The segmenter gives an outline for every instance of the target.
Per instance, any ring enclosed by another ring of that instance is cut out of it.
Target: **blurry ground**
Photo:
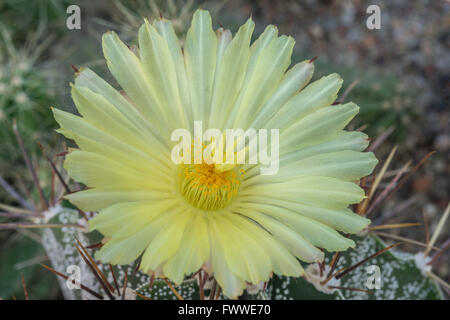
[[[384,159],[395,144],[400,145],[390,169],[398,169],[411,159],[415,165],[430,151],[436,151],[418,172],[371,217],[375,220],[383,219],[394,210],[398,213],[388,222],[423,222],[423,213],[427,216],[433,229],[449,200],[450,182],[449,76],[450,64],[450,3],[444,0],[348,1],[312,1],[229,0],[225,1],[207,1],[200,6],[213,11],[213,19],[235,31],[251,14],[256,23],[256,34],[260,34],[268,23],[277,25],[281,33],[293,36],[296,40],[294,62],[317,56],[316,66],[317,76],[334,72],[340,73],[344,79],[344,89],[355,81],[359,82],[346,98],[362,106],[358,125],[367,124],[365,131],[374,138],[386,131],[388,127],[396,129],[377,151],[378,159]],[[79,1],[82,13],[82,30],[68,30],[65,25],[67,1],[34,0],[32,11],[24,0],[0,0],[0,29],[10,31],[15,45],[19,48],[24,44],[29,34],[36,31],[38,25],[44,25],[40,41],[50,38],[50,44],[34,63],[39,72],[46,75],[48,83],[42,85],[56,107],[71,110],[68,82],[73,81],[73,72],[69,65],[88,66],[108,78],[101,50],[101,34],[108,29],[116,30],[129,42],[133,44],[135,32],[141,22],[140,15],[155,17],[159,14],[150,0],[127,1]],[[23,296],[19,274],[24,273],[27,284],[34,289],[34,298],[58,298],[55,279],[32,263],[45,261],[45,254],[32,236],[12,231],[0,231],[0,297]],[[179,1],[173,0],[161,8],[165,17],[176,18],[177,31],[181,36],[185,30],[198,1]],[[366,7],[375,3],[381,7],[381,30],[366,29]],[[421,241],[426,241],[423,226],[391,231],[393,233]],[[450,281],[448,250],[435,267],[435,272]],[[438,246],[450,237],[449,222],[439,240]],[[0,53],[0,63],[7,64],[8,57],[4,49]],[[4,194],[0,192],[0,203],[11,202]],[[417,253],[417,247],[406,245],[404,249]],[[50,171],[46,166],[40,166],[43,177]],[[42,276],[52,286],[43,286]],[[19,159],[12,167],[20,167]],[[18,176],[10,174],[10,182]],[[29,186],[25,176],[23,185]]]

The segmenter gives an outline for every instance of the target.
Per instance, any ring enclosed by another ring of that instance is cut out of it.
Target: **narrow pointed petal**
[[[254,22],[250,18],[239,30],[234,38],[227,46],[220,61],[216,68],[216,75],[210,113],[210,127],[215,128],[220,128],[223,118],[223,114],[228,112],[235,100],[241,88],[245,76],[250,55],[250,42],[254,27]]]
[[[343,80],[338,74],[331,74],[320,79],[310,84],[299,93],[290,99],[290,101],[284,105],[267,125],[269,128],[277,128],[285,130],[294,124],[299,120],[313,112],[330,105],[336,100],[338,92],[342,85]]]
[[[141,62],[147,78],[159,101],[163,101],[165,117],[171,121],[168,124],[171,129],[171,131],[180,127],[184,128],[188,128],[188,119],[185,115],[181,99],[179,92],[178,83],[175,66],[172,57],[167,41],[160,35],[152,25],[145,21],[139,31],[139,42]]]
[[[185,62],[189,85],[190,85],[191,99],[194,120],[200,120],[205,119],[206,112],[210,107],[213,85],[214,76],[217,45],[217,39],[212,27],[211,17],[207,11],[201,10],[197,10],[194,15],[190,29],[188,31],[185,44]]]

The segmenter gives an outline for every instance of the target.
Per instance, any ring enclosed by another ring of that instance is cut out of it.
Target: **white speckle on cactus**
[[[427,264],[431,261],[431,258],[428,256],[425,257],[423,252],[419,252],[414,256],[414,260],[417,267],[417,268],[421,270],[422,275],[427,276],[428,273],[432,271],[431,270],[432,266]]]
[[[75,246],[75,237],[79,239],[82,243],[86,243],[87,239],[85,233],[80,228],[68,227],[64,227],[59,229],[45,229],[43,233],[42,240],[43,246],[46,251],[49,258],[54,269],[64,274],[67,274],[67,267],[71,265],[75,265],[80,267],[81,283],[97,291],[100,289],[96,279],[86,264],[79,255]],[[79,213],[75,210],[61,207],[59,204],[50,208],[44,214],[42,220],[46,223],[71,224],[77,224],[79,217]],[[69,290],[64,279],[57,277],[63,294],[66,299],[92,299],[92,296],[80,290]]]
[[[89,231],[89,224],[88,226],[87,222],[85,218],[81,218],[77,220],[77,224],[83,228],[79,228],[81,232],[88,233]]]
[[[42,220],[45,224],[46,223],[55,216],[62,210],[62,208],[60,204],[56,204],[58,205],[52,206],[47,210],[43,212],[42,213]]]
[[[136,300],[136,294],[134,290],[128,287],[125,289],[125,293],[124,300]],[[122,298],[123,292],[123,288],[121,288],[119,293],[116,292],[112,293],[112,296],[117,300],[121,300]],[[109,296],[105,294],[103,296],[104,300],[110,300]]]

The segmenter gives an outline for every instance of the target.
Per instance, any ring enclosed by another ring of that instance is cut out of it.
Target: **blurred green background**
[[[24,138],[25,146],[30,153],[44,187],[48,191],[50,180],[50,170],[36,144],[38,139],[49,153],[54,154],[61,151],[62,139],[52,130],[56,127],[49,106],[75,111],[69,93],[69,83],[73,81],[72,65],[90,67],[110,81],[101,49],[101,35],[108,30],[115,30],[128,44],[136,44],[137,30],[144,18],[156,18],[161,14],[166,18],[173,19],[177,32],[181,38],[188,28],[193,11],[199,7],[210,10],[216,28],[221,24],[234,31],[251,15],[256,22],[255,37],[269,24],[277,25],[281,34],[288,34],[297,39],[293,62],[317,56],[315,78],[336,71],[344,77],[344,89],[354,85],[347,98],[361,106],[361,115],[351,124],[354,128],[365,127],[364,131],[374,138],[389,130],[394,131],[377,151],[377,156],[383,160],[394,144],[399,144],[399,150],[391,168],[400,168],[408,159],[416,163],[430,151],[437,151],[418,173],[377,211],[375,218],[380,219],[399,206],[405,206],[393,222],[422,222],[424,214],[431,222],[431,230],[449,201],[450,143],[449,117],[450,21],[450,4],[445,1],[392,1],[336,0],[306,1],[233,0],[201,1],[155,0],[115,1],[0,0],[0,175],[29,199],[38,199],[11,128],[15,118]],[[25,298],[20,280],[23,275],[32,299],[54,299],[61,298],[55,277],[40,267],[39,263],[47,261],[46,255],[40,244],[40,233],[34,230],[0,230],[0,298]],[[378,4],[381,9],[381,30],[369,30],[366,26],[368,4]],[[81,9],[81,30],[68,30],[66,26],[67,6],[77,4]],[[426,238],[423,228],[413,228],[406,230],[398,229],[394,233],[422,241]],[[436,273],[449,281],[450,273],[447,253],[436,267]],[[0,204],[15,204],[13,200],[0,187]],[[448,227],[442,235],[443,240],[449,237]],[[406,246],[413,253],[416,248]],[[7,220],[0,216],[0,223]]]

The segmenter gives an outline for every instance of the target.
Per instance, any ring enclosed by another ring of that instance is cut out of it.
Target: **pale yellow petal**
[[[95,152],[102,149],[101,145],[105,145],[115,149],[118,152],[126,152],[140,159],[144,159],[156,167],[161,167],[170,168],[170,154],[168,148],[158,148],[157,144],[153,145],[154,148],[150,145],[140,148],[127,143],[123,140],[108,134],[91,124],[84,119],[67,112],[52,108],[55,119],[62,128],[55,130],[68,138],[76,141],[80,148],[86,148],[85,151]]]
[[[160,229],[150,243],[142,257],[140,268],[145,271],[155,270],[162,265],[162,263],[174,255],[180,246],[184,231],[188,222],[192,221],[193,214],[191,210],[184,210],[181,208],[180,213],[175,217],[177,218],[171,220],[170,224]]]
[[[253,197],[245,197],[245,201],[240,201],[234,204],[235,207],[249,208],[256,210],[260,204],[272,206],[275,208],[286,208],[306,217],[316,220],[329,226],[339,231],[350,233],[358,233],[370,224],[370,220],[352,212],[349,208],[337,209],[331,209],[318,206],[308,205],[302,204],[302,200],[300,199],[289,201],[265,197],[259,197],[255,196]]]
[[[137,232],[143,228],[161,215],[173,210],[180,202],[172,198],[163,198],[151,201],[149,200],[129,202],[121,202],[102,209],[96,216],[88,221],[91,230],[98,230],[104,234],[116,238],[121,238],[126,236],[130,236]]]
[[[248,75],[245,80],[241,93],[234,106],[225,125],[225,128],[238,128],[245,127],[253,118],[255,113],[259,112],[263,106],[273,94],[276,90],[282,79],[284,74],[291,62],[291,57],[295,41],[292,37],[282,36],[272,40],[268,46],[262,50],[258,58],[253,72],[249,69],[247,72]]]
[[[119,188],[127,190],[147,189],[152,190],[158,190],[164,192],[172,192],[173,186],[168,176],[166,180],[161,180],[156,184],[153,182],[155,177],[147,173],[139,172],[116,161],[94,153],[83,151],[72,151],[66,158],[64,165],[70,176],[74,179],[85,184],[90,187],[107,188]]]
[[[353,241],[341,235],[333,229],[326,225],[315,220],[298,214],[288,209],[275,207],[268,205],[256,204],[251,207],[256,211],[260,212],[261,216],[251,212],[251,209],[241,209],[245,214],[251,215],[252,219],[259,219],[268,225],[267,220],[263,220],[263,213],[270,216],[289,226],[313,245],[331,251],[342,251],[354,246],[355,245]],[[270,226],[274,227],[275,223]]]
[[[65,195],[64,198],[67,199],[76,206],[82,210],[87,211],[98,211],[117,203],[151,200],[160,200],[172,197],[174,196],[172,194],[151,190],[129,190],[105,188],[97,188],[93,189],[89,189]]]
[[[320,154],[296,161],[293,161],[287,165],[282,166],[275,175],[257,175],[246,180],[244,184],[262,182],[267,183],[268,181],[275,182],[280,182],[303,176],[324,176],[336,178],[346,181],[356,181],[365,176],[371,173],[378,162],[372,152],[360,152],[347,150],[338,152],[324,153]]]
[[[210,242],[211,246],[211,264],[213,272],[214,277],[218,283],[221,288],[224,295],[229,298],[236,298],[242,294],[246,284],[244,280],[240,278],[229,268],[227,263],[224,259],[225,255],[224,245],[225,245],[212,229],[211,224],[208,225]]]
[[[239,277],[252,283],[258,283],[262,281],[267,281],[272,268],[270,258],[256,242],[226,218],[229,214],[223,215],[219,214],[210,218],[210,224],[215,236],[219,238],[224,250],[226,262],[230,269]]]
[[[323,206],[329,208],[336,208],[341,209],[346,207],[350,204],[359,203],[365,196],[364,192],[359,186],[354,183],[343,181],[335,178],[318,176],[305,176],[288,181],[276,183],[268,183],[243,186],[239,192],[239,197],[252,196],[260,196],[289,201],[294,200],[298,201],[304,204]]]
[[[338,74],[332,74],[331,75],[325,76],[309,85],[288,101],[274,116],[271,121],[268,122],[267,127],[271,128],[286,129],[297,122],[304,117],[313,112],[330,105],[336,100],[337,94],[342,85],[343,80]]]
[[[142,115],[155,126],[155,130],[160,133],[163,138],[169,134],[167,127],[169,119],[164,117],[164,109],[163,102],[158,100],[153,88],[149,82],[141,63],[138,58],[119,38],[114,32],[109,32],[104,35],[102,40],[104,55],[107,60],[107,64],[111,72],[121,86],[132,100]],[[166,138],[168,142],[170,137]]]
[[[167,119],[171,119],[168,125],[171,131],[178,128],[188,128],[188,119],[185,115],[184,109],[179,92],[178,83],[175,66],[172,57],[167,41],[146,21],[139,30],[139,43],[141,63],[146,74],[147,78],[159,101],[162,101],[165,107],[162,111]]]
[[[209,239],[206,219],[200,214],[195,214],[192,218],[185,230],[179,247],[176,253],[165,263],[163,268],[164,274],[176,283],[181,283],[185,276],[195,272],[200,269],[209,257],[210,249]]]
[[[281,242],[276,239],[276,236],[269,235],[266,230],[263,229],[247,219],[239,215],[230,215],[229,218],[242,230],[243,230],[257,242],[267,253],[270,257],[274,272],[281,275],[296,277],[301,276],[304,272],[302,267],[298,261]]]
[[[170,225],[172,219],[176,218],[179,211],[172,210],[165,213],[157,218],[151,223],[144,225],[144,228],[128,237],[117,238],[113,238],[106,243],[95,255],[95,258],[105,263],[120,264],[129,264],[138,258],[153,239],[160,230]]]
[[[293,255],[306,262],[315,262],[322,261],[324,257],[323,252],[318,249],[299,233],[293,230],[285,224],[265,214],[265,211],[259,211],[256,207],[245,205],[238,206],[238,204],[232,208],[232,211],[241,214],[257,222],[266,229],[290,251]]]
[[[194,15],[191,26],[187,33],[184,50],[185,62],[188,80],[190,86],[191,98],[191,102],[193,110],[193,116],[194,120],[204,120],[207,111],[210,107],[213,85],[214,76],[217,45],[217,39],[212,27],[211,17],[207,11],[203,10],[197,10]]]
[[[254,29],[254,23],[250,18],[239,30],[234,38],[226,47],[223,56],[218,56],[218,61],[216,69],[216,74],[214,83],[210,114],[209,127],[214,128],[220,128],[223,123],[223,115],[227,113],[235,101],[241,89],[246,72],[250,54],[250,46],[251,36]],[[224,31],[224,37],[219,38],[219,47],[220,49],[221,39],[226,37],[226,31]]]
[[[76,74],[75,81],[75,85],[81,87],[86,87],[96,93],[100,94],[111,104],[120,111],[122,115],[128,119],[140,132],[150,139],[158,139],[158,135],[153,128],[155,126],[154,119],[149,119],[145,118],[138,108],[129,101],[125,96],[88,68],[82,68],[79,73]]]
[[[175,32],[172,22],[164,19],[155,19],[153,23],[154,26],[160,34],[167,42],[170,52],[176,71],[177,82],[178,86],[179,94],[184,106],[184,112],[188,120],[188,128],[192,128],[193,120],[191,100],[184,59],[178,38]]]
[[[268,120],[272,118],[293,95],[305,87],[312,77],[314,70],[314,65],[307,60],[297,64],[287,71],[277,89],[274,93],[261,109],[261,110],[256,116],[249,127],[254,128],[265,128]]]
[[[342,105],[334,105],[319,110],[303,118],[295,123],[287,129],[280,132],[280,154],[288,153],[288,152],[325,141],[339,132],[348,124],[359,111],[359,107],[353,103],[349,103]]]

